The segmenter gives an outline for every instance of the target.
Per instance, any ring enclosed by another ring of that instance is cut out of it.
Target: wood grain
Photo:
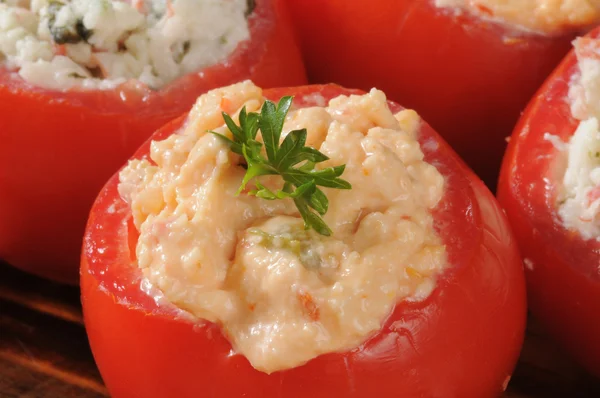
[[[99,398],[108,397],[108,393],[95,366],[88,344],[82,320],[78,289],[57,284],[24,274],[0,262],[0,398]],[[600,381],[592,379],[562,354],[533,320],[529,324],[527,339],[518,365],[504,398],[600,398]]]
[[[0,263],[0,397],[39,398],[62,398],[75,397],[88,398],[107,397],[108,393],[95,366],[88,344],[84,329],[80,306],[78,289],[59,285],[26,275]]]

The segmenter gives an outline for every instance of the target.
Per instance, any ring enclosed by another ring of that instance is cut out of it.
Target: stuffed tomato
[[[504,216],[492,195],[448,146],[414,111],[404,110],[375,88],[368,93],[329,85],[265,90],[248,81],[212,91],[199,98],[191,113],[161,128],[105,186],[92,208],[84,240],[81,275],[82,299],[86,327],[96,362],[113,397],[319,397],[426,396],[495,397],[506,387],[519,353],[525,326],[525,287],[520,257]],[[294,96],[290,113],[282,111],[290,100]]]
[[[488,185],[495,187],[505,143],[526,104],[546,77],[568,51],[574,33],[600,21],[600,11],[588,0],[557,1],[551,0],[375,0],[366,4],[359,1],[333,0],[325,2],[317,0],[288,0],[298,33],[310,80],[316,83],[332,81],[365,89],[376,86],[385,91],[391,98],[419,111],[422,115],[450,144]]]
[[[22,269],[60,281],[75,283],[78,279],[78,261],[86,218],[95,197],[103,184],[156,129],[189,109],[198,95],[210,89],[250,78],[268,87],[304,83],[304,71],[285,8],[280,0],[245,0],[105,1],[36,1],[8,0],[0,3],[0,173],[0,258]]]
[[[600,30],[596,29],[588,36],[574,40],[574,49],[548,79],[527,108],[512,137],[504,160],[498,191],[499,199],[504,207],[516,234],[524,258],[531,310],[566,349],[594,374],[600,376],[600,288],[600,130],[598,126],[600,111],[598,99],[600,95]]]

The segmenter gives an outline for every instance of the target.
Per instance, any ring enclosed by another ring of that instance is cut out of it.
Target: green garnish
[[[68,74],[68,77],[80,79],[85,79],[85,76],[82,75],[77,73],[78,72],[72,72]]]
[[[269,249],[281,249],[289,251],[299,258],[300,262],[308,269],[319,269],[321,265],[322,261],[319,255],[314,248],[314,243],[311,241],[307,231],[291,231],[286,233],[276,234],[271,234],[259,229],[253,228],[248,232],[261,238],[260,244]]]
[[[191,47],[191,41],[187,40],[180,44],[181,45],[174,57],[175,62],[179,64],[181,63],[187,54],[188,54]]]
[[[318,186],[341,189],[351,189],[351,184],[340,178],[345,169],[345,165],[316,170],[315,165],[330,158],[314,148],[306,146],[307,129],[292,130],[280,144],[280,139],[285,119],[292,103],[292,96],[282,97],[277,105],[268,100],[265,101],[259,113],[253,112],[247,114],[245,106],[240,112],[239,117],[240,126],[236,125],[228,113],[222,113],[225,122],[232,134],[233,140],[216,132],[211,132],[226,142],[233,152],[243,156],[246,162],[246,173],[237,194],[239,195],[249,182],[255,178],[256,189],[247,193],[264,199],[271,200],[292,198],[304,221],[306,230],[312,228],[321,235],[330,236],[331,230],[320,216],[326,214],[329,202],[325,194]],[[280,175],[284,182],[282,188],[276,192],[271,191],[260,183],[257,177],[265,175]],[[260,129],[266,158],[262,150],[263,144],[255,139]]]
[[[51,0],[48,7],[49,16],[48,23],[48,28],[51,34],[53,41],[57,44],[75,44],[83,41],[87,42],[94,32],[86,28],[82,19],[78,19],[73,26],[56,26],[56,16],[65,5],[61,0]]]

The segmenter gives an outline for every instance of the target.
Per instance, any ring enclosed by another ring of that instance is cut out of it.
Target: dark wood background
[[[108,393],[96,368],[86,338],[81,312],[78,290],[42,280],[22,273],[0,263],[0,398],[96,398],[107,397]],[[561,354],[538,326],[532,321],[529,326],[527,339],[520,361],[504,398],[600,398],[600,381],[591,379],[580,369]]]

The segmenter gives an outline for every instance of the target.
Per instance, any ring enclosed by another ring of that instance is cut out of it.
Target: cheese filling
[[[246,16],[249,11],[247,0],[2,0],[0,4],[0,65],[17,72],[26,81],[39,87],[56,90],[65,90],[75,87],[87,89],[111,89],[133,78],[155,90],[179,77],[223,61],[235,50],[239,43],[248,39],[250,35]]]
[[[574,117],[580,120],[579,126],[566,146],[567,166],[563,181],[563,191],[559,198],[559,214],[565,226],[578,231],[584,238],[600,240],[600,100],[600,40],[581,38],[575,41],[575,49],[578,61],[579,71],[571,83],[569,94],[571,102],[571,111]]]
[[[433,0],[436,6],[443,8],[450,8],[456,10],[465,10],[485,19],[493,20],[512,25],[523,30],[547,34],[560,33],[564,31],[578,31],[584,28],[590,27],[600,22],[600,0]]]
[[[236,352],[245,356],[255,368],[268,373],[298,366],[324,353],[348,351],[359,346],[379,330],[399,300],[423,300],[433,291],[437,278],[447,265],[445,247],[436,233],[431,212],[444,195],[444,178],[434,166],[425,162],[417,138],[420,120],[415,112],[406,110],[394,115],[388,108],[385,95],[376,89],[365,95],[341,96],[331,100],[328,105],[291,110],[285,121],[283,135],[294,129],[307,128],[307,143],[330,157],[321,167],[347,164],[343,177],[353,185],[351,190],[323,189],[329,200],[329,210],[323,218],[334,233],[329,238],[306,229],[291,199],[269,201],[245,194],[235,195],[245,173],[241,158],[207,129],[230,135],[221,116],[222,110],[231,113],[235,121],[241,107],[245,105],[249,112],[258,110],[264,101],[261,90],[248,81],[233,86],[211,91],[198,99],[183,129],[165,140],[152,142],[150,160],[132,160],[120,174],[119,193],[131,206],[134,223],[140,233],[136,248],[137,264],[149,282],[160,290],[169,301],[199,318],[220,324]],[[261,179],[262,184],[274,190],[279,187],[276,176]]]

